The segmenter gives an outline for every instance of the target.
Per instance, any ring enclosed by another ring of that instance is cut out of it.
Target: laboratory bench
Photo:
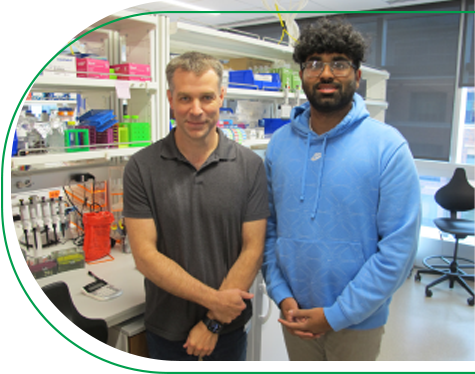
[[[137,355],[146,356],[146,346],[143,322],[143,315],[145,308],[144,276],[136,269],[132,253],[124,253],[119,249],[111,249],[112,261],[90,264],[86,263],[85,267],[56,274],[36,280],[40,287],[58,281],[63,281],[68,285],[74,304],[79,312],[86,317],[91,318],[104,319],[109,329],[109,339],[108,344],[118,349]],[[118,297],[105,301],[98,301],[82,293],[81,288],[95,280],[88,274],[89,270],[98,277],[119,288],[124,292]],[[105,256],[104,260],[111,259]]]

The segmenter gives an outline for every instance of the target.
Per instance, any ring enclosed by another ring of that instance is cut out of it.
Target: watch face
[[[205,318],[204,321],[209,331],[214,332],[212,333],[217,333],[222,329],[222,325],[218,322],[214,320],[208,319],[210,318]]]
[[[212,332],[215,333],[219,332],[219,331],[221,327],[219,324],[214,321],[211,321],[210,325],[209,327]]]

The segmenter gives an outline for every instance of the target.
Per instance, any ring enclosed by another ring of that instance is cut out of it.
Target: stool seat
[[[441,231],[446,232],[459,237],[460,240],[468,236],[473,236],[475,228],[474,221],[462,219],[440,218],[435,218],[434,223]]]
[[[443,275],[425,287],[425,293],[427,297],[433,296],[430,288],[445,281],[449,281],[449,287],[453,288],[456,282],[461,286],[472,296],[466,300],[470,306],[474,306],[474,293],[472,289],[466,282],[466,280],[474,280],[474,261],[458,257],[458,246],[459,240],[474,235],[475,226],[474,221],[458,218],[456,213],[473,210],[475,205],[474,202],[474,188],[468,182],[465,169],[461,168],[457,168],[449,182],[438,190],[435,195],[435,200],[441,207],[450,212],[450,217],[443,217],[434,219],[434,223],[440,231],[453,235],[455,239],[455,246],[453,256],[429,256],[423,259],[423,263],[427,269],[418,270],[415,276],[416,281],[421,281],[421,274],[436,274]]]

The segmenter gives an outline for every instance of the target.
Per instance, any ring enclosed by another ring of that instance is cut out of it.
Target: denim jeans
[[[242,327],[238,330],[219,336],[215,349],[210,356],[203,357],[203,361],[245,361],[247,349],[247,334]],[[182,347],[186,341],[170,341],[158,336],[148,330],[146,334],[147,338],[148,350],[150,358],[161,360],[182,361],[198,361],[198,357],[187,354],[186,349]]]

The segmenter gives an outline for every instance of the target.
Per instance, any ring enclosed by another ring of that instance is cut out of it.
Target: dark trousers
[[[247,334],[242,328],[227,334],[220,335],[213,353],[209,356],[203,357],[203,361],[245,361],[247,349]],[[146,334],[147,338],[148,350],[150,358],[161,360],[182,361],[198,361],[198,357],[187,354],[186,349],[182,347],[186,341],[170,341],[158,336],[148,330]]]

